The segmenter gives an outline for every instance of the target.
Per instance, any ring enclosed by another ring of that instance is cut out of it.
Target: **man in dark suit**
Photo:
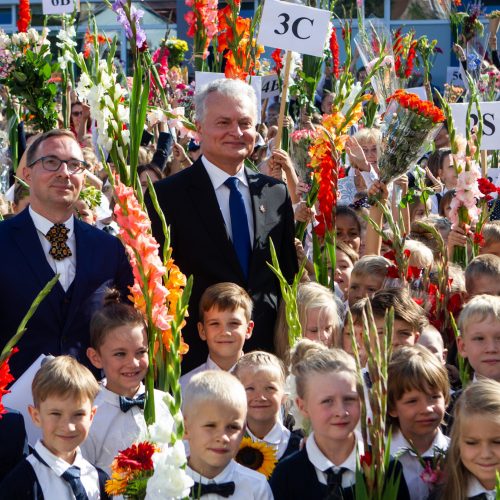
[[[0,415],[0,443],[2,443],[0,447],[0,481],[24,458],[29,454],[28,442],[23,417],[20,413],[12,409],[6,408],[6,413]]]
[[[28,323],[28,329],[18,345],[20,351],[10,360],[11,371],[16,378],[26,370],[40,354],[70,354],[86,365],[90,365],[85,353],[89,343],[89,324],[92,314],[102,303],[102,297],[106,288],[116,286],[125,297],[133,280],[130,266],[123,247],[118,239],[74,218],[73,207],[83,185],[86,167],[80,146],[71,132],[62,130],[53,130],[36,138],[27,153],[27,166],[23,168],[23,176],[30,187],[30,206],[17,216],[0,223],[0,351],[13,335],[37,294],[57,272],[60,276],[59,280]]]
[[[273,351],[273,332],[280,295],[279,283],[267,265],[270,260],[270,239],[274,243],[282,271],[290,282],[298,269],[294,243],[294,223],[292,206],[285,185],[275,179],[259,174],[244,166],[244,161],[253,151],[256,134],[257,107],[255,93],[250,86],[239,80],[215,80],[202,89],[195,97],[196,121],[201,143],[202,157],[190,167],[179,173],[155,184],[159,204],[171,229],[171,242],[174,259],[186,276],[193,275],[194,280],[187,323],[183,331],[185,340],[191,348],[183,361],[183,372],[187,371],[206,361],[207,351],[206,344],[200,340],[196,328],[200,296],[207,287],[218,282],[234,282],[246,289],[254,301],[253,318],[255,325],[252,337],[245,344],[246,352],[256,348]],[[163,243],[163,238],[159,218],[148,199],[148,210],[152,220],[154,236]]]

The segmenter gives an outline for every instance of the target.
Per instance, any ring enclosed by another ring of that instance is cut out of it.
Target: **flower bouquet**
[[[500,25],[500,11],[498,10],[494,10],[486,16],[489,20],[489,32],[493,34],[496,34]]]
[[[194,482],[186,473],[184,467],[187,461],[183,443],[179,440],[170,446],[172,421],[158,423],[148,427],[148,431],[142,440],[119,452],[111,466],[111,477],[106,484],[106,493],[112,496],[122,495],[126,498],[151,500],[159,498],[166,499],[174,499],[188,497]]]
[[[378,60],[382,60],[382,63],[377,71],[372,76],[371,81],[374,91],[382,108],[385,109],[387,100],[400,86],[399,80],[396,74],[392,40],[390,32],[384,24],[375,21],[371,21],[357,34],[354,40],[368,74]]]
[[[429,101],[422,100],[415,94],[409,93],[403,90],[398,90],[387,99],[389,106],[385,114],[385,129],[383,139],[382,155],[379,161],[380,181],[387,183],[406,173],[426,148],[428,142],[432,140],[438,132],[440,125],[445,119],[443,112]]]

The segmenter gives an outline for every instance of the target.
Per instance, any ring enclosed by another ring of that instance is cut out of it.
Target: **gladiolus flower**
[[[14,380],[13,376],[10,372],[9,361],[12,355],[18,352],[18,348],[14,347],[10,353],[0,365],[0,420],[3,414],[7,413],[5,409],[1,402],[4,395],[11,392],[5,388]]]
[[[20,0],[19,5],[19,17],[17,23],[18,31],[21,33],[26,32],[30,24],[31,19],[30,4],[30,0]]]

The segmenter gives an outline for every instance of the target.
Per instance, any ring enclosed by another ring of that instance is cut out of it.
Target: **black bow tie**
[[[219,495],[226,498],[234,494],[235,488],[235,483],[233,482],[204,484],[195,482],[193,487],[191,489],[191,497],[198,498],[204,495],[211,494],[211,493]]]
[[[120,406],[121,411],[126,413],[134,406],[138,406],[139,408],[144,409],[145,401],[145,394],[142,394],[136,397],[135,399],[122,396],[119,396],[119,400]]]

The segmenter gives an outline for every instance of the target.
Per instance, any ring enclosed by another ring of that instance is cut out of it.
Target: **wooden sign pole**
[[[278,149],[281,148],[281,144],[283,127],[287,98],[288,91],[290,70],[291,64],[292,52],[287,50],[286,58],[284,75],[283,80],[283,85],[281,95],[280,107],[280,111],[278,121],[278,130],[274,142],[274,149]]]

